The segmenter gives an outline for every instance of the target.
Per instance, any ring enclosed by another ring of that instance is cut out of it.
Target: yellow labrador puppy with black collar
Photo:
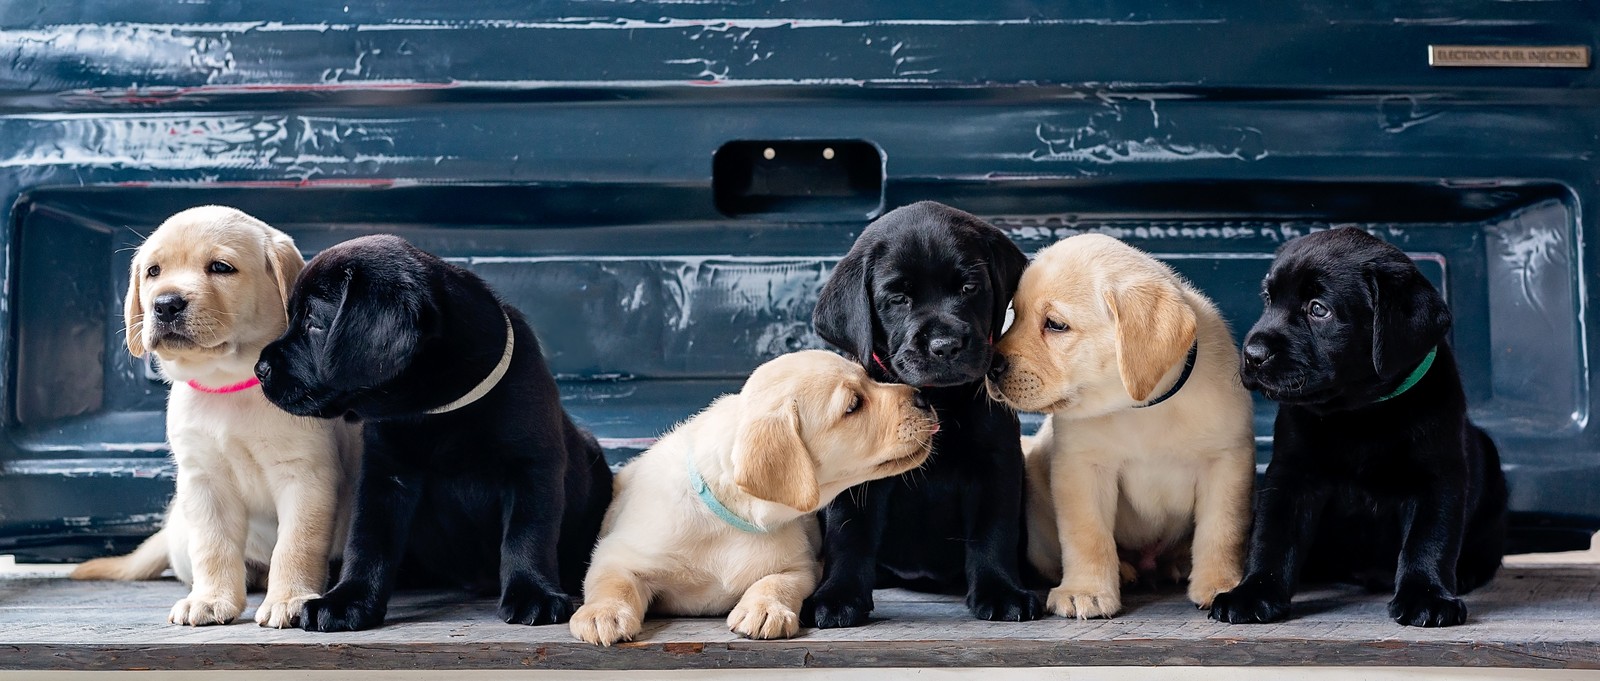
[[[1229,330],[1214,304],[1167,266],[1147,254],[1107,235],[1085,234],[1068,238],[1039,252],[1022,277],[1014,301],[1015,321],[995,347],[1002,357],[988,380],[991,394],[1017,409],[1050,414],[1040,434],[1024,442],[1027,470],[1029,559],[1040,572],[1063,580],[1049,593],[1048,606],[1059,615],[1082,618],[1111,617],[1121,610],[1120,584],[1144,578],[1177,577],[1189,563],[1188,596],[1201,609],[1240,581],[1254,471],[1251,402],[1238,377],[1238,354]]]
[[[912,387],[873,382],[859,365],[827,352],[812,350],[780,356],[755,369],[740,393],[723,396],[621,470],[584,585],[585,603],[570,620],[570,631],[579,639],[604,646],[633,638],[640,632],[646,612],[698,616],[728,614],[727,625],[735,634],[758,639],[786,638],[798,633],[800,606],[820,578],[819,527],[810,517],[845,489],[870,480],[902,474],[924,463],[938,425],[933,413]]]
[[[127,348],[135,358],[154,351],[165,378],[173,383],[168,399],[167,435],[177,467],[177,489],[162,529],[129,555],[88,561],[72,572],[75,579],[154,579],[169,566],[192,590],[170,610],[169,620],[180,625],[226,624],[243,613],[250,576],[266,573],[266,594],[254,617],[260,625],[277,628],[293,625],[304,603],[324,590],[330,554],[342,546],[350,495],[360,453],[358,427],[341,421],[292,416],[266,401],[253,372],[261,349],[285,330],[287,294],[305,262],[289,236],[234,208],[204,205],[174,214],[143,242],[133,257],[125,310]]]

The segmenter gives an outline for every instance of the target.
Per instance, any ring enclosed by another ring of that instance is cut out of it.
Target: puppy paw
[[[853,594],[825,594],[820,592],[805,600],[802,607],[802,620],[819,628],[835,628],[856,627],[866,623],[874,605],[869,589],[864,596]]]
[[[1230,591],[1215,594],[1211,602],[1209,618],[1231,624],[1266,623],[1282,620],[1288,615],[1291,599],[1289,595],[1258,583],[1246,581]]]
[[[608,646],[621,641],[632,641],[642,629],[643,618],[623,601],[602,601],[593,603],[587,603],[572,615],[569,622],[569,631],[578,639],[595,645]]]
[[[1211,607],[1217,595],[1231,590],[1238,586],[1240,579],[1239,575],[1216,574],[1203,574],[1197,573],[1191,576],[1187,591],[1188,599],[1200,609],[1207,609]]]
[[[300,622],[305,631],[327,632],[358,631],[382,625],[386,612],[386,603],[375,597],[341,590],[336,587],[325,596],[308,600],[301,609]]]
[[[244,597],[232,598],[221,596],[193,594],[176,602],[169,614],[169,623],[191,626],[201,626],[230,623],[242,613],[244,606]]]
[[[317,594],[308,594],[286,597],[280,597],[269,594],[260,606],[256,609],[254,620],[261,626],[271,628],[280,629],[298,626],[301,620],[302,611],[307,601],[317,598]]]
[[[1078,585],[1065,585],[1054,588],[1049,592],[1047,604],[1050,610],[1062,617],[1075,617],[1079,619],[1102,618],[1110,618],[1119,612],[1121,607],[1119,591],[1115,588],[1095,587],[1085,587]]]
[[[972,615],[978,619],[990,621],[1009,621],[1016,622],[1037,620],[1044,612],[1044,604],[1033,591],[1014,586],[997,586],[993,587],[974,587],[967,595],[966,604]]]
[[[800,626],[800,616],[790,608],[777,600],[763,598],[750,603],[742,599],[727,618],[727,626],[731,631],[747,638],[756,639],[768,639],[791,638],[798,633]]]
[[[511,624],[536,625],[558,624],[568,621],[573,614],[574,608],[571,598],[559,591],[546,589],[531,585],[507,586],[502,595],[498,611],[499,617],[504,621]]]
[[[1461,599],[1434,587],[1414,587],[1402,588],[1388,605],[1389,614],[1397,623],[1408,626],[1431,627],[1457,626],[1466,622],[1467,608]]]

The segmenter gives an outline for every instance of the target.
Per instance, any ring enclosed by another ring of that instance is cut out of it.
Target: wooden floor
[[[489,601],[462,602],[456,593],[403,594],[391,607],[388,626],[370,632],[331,634],[265,630],[250,622],[221,627],[187,628],[165,623],[167,609],[184,591],[178,583],[89,584],[48,577],[0,577],[0,669],[72,670],[317,669],[645,669],[847,667],[1005,667],[1103,665],[1386,665],[1600,668],[1600,565],[1508,567],[1492,586],[1467,597],[1472,617],[1465,627],[1429,630],[1400,627],[1383,616],[1386,598],[1348,589],[1319,589],[1297,598],[1294,620],[1276,625],[1230,626],[1212,622],[1176,593],[1129,592],[1127,612],[1113,620],[1079,621],[1056,618],[1022,624],[974,622],[955,598],[895,591],[879,592],[874,622],[856,630],[805,630],[794,640],[754,643],[729,634],[718,619],[651,620],[637,642],[605,650],[572,640],[565,626],[523,627],[497,622]]]

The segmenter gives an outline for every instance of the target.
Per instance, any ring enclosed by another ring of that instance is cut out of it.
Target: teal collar
[[[693,457],[693,452],[691,448],[687,453],[686,460],[691,486],[703,504],[715,515],[730,526],[745,532],[755,534],[765,534],[767,530],[737,515],[720,501],[703,478],[695,465]]]
[[[1403,383],[1394,390],[1386,395],[1377,399],[1374,403],[1390,400],[1404,393],[1418,383],[1427,373],[1431,367],[1437,354],[1437,345],[1429,352],[1418,366],[1406,379]]]

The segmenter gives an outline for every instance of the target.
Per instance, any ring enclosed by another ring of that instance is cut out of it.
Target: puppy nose
[[[267,381],[270,377],[272,372],[271,365],[265,360],[261,360],[254,366],[254,373],[258,380],[263,381]]]
[[[931,405],[921,391],[918,390],[913,392],[912,403],[915,408],[926,411],[930,409]]]
[[[165,293],[156,297],[153,302],[154,313],[158,321],[165,323],[173,322],[186,308],[187,302],[183,297],[175,293]]]
[[[999,353],[995,353],[992,362],[991,367],[988,373],[988,377],[993,380],[998,380],[1003,377],[1008,368],[1009,364],[1005,357]]]
[[[962,342],[958,338],[950,337],[934,337],[929,342],[928,347],[930,353],[936,357],[945,358],[957,354],[962,348]]]
[[[1258,339],[1248,339],[1243,348],[1242,355],[1245,363],[1249,366],[1254,367],[1258,367],[1266,362],[1270,358],[1272,354],[1264,343]]]

